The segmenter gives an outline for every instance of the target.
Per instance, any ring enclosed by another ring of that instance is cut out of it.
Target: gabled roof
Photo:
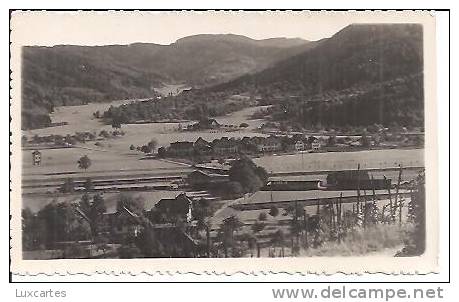
[[[208,146],[209,142],[205,140],[201,137],[199,137],[195,142],[195,144],[207,144]]]
[[[171,143],[170,146],[171,148],[176,149],[186,149],[193,148],[193,142],[183,141],[176,141],[178,142]]]
[[[185,193],[183,193],[178,195],[175,199],[165,198],[167,199],[161,199],[155,206],[156,208],[165,210],[169,212],[170,211],[181,214],[185,214],[189,211],[189,207],[192,203],[192,200],[188,197],[187,197]]]

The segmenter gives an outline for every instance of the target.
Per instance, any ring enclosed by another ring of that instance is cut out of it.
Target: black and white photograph
[[[13,248],[23,268],[37,260],[45,265],[64,259],[69,263],[98,258],[97,265],[115,261],[181,258],[212,258],[215,264],[228,258],[254,263],[266,261],[319,261],[345,259],[386,259],[392,263],[408,260],[430,270],[436,264],[419,261],[422,257],[437,258],[437,215],[435,143],[436,129],[429,112],[435,107],[434,87],[427,51],[435,18],[426,14],[339,14],[316,12],[186,12],[21,12],[12,15],[12,41],[16,66],[13,122],[17,126],[12,203],[16,206],[13,215]]]

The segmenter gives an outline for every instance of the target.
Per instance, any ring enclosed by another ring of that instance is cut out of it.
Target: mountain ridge
[[[213,40],[218,39],[219,43],[202,41],[194,36],[186,38],[192,44],[183,46],[183,40],[166,45],[151,43],[134,43],[126,45],[89,46],[67,45],[57,45],[52,47],[40,46],[27,46],[23,48],[23,129],[47,126],[51,123],[48,114],[57,105],[74,105],[88,102],[127,98],[148,97],[157,97],[154,87],[159,88],[165,83],[184,83],[195,86],[207,86],[226,81],[244,74],[260,70],[279,60],[302,51],[303,47],[307,47],[307,41],[300,45],[297,39],[292,43],[297,45],[290,47],[285,46],[289,39],[271,40],[267,44],[281,43],[283,47],[263,46],[253,39],[234,35],[229,40],[227,35],[212,35]]]

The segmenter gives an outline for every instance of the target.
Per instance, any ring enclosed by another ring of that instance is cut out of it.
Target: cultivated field
[[[141,170],[145,172],[165,172],[165,170],[175,170],[184,168],[184,166],[165,161],[155,160],[139,160],[142,156],[141,154],[127,150],[119,153],[110,149],[109,150],[97,149],[91,150],[79,148],[67,148],[63,149],[47,149],[41,150],[42,154],[42,162],[40,166],[32,166],[32,156],[30,151],[23,151],[23,176],[42,175],[54,173],[65,174],[77,174],[80,176],[93,176],[99,172],[108,172],[117,173],[125,171],[137,171]],[[93,164],[86,170],[79,169],[77,165],[78,158],[87,154]]]
[[[92,141],[77,144],[78,148],[48,149],[41,150],[42,154],[42,166],[32,166],[32,160],[31,151],[24,151],[22,164],[24,175],[39,175],[57,172],[68,172],[77,173],[81,176],[94,176],[97,172],[110,171],[121,172],[131,170],[140,170],[154,172],[158,170],[183,168],[185,166],[169,162],[154,160],[140,160],[144,155],[140,152],[128,150],[130,145],[139,146],[144,145],[153,138],[158,142],[158,146],[168,146],[171,142],[180,141],[194,141],[201,137],[209,141],[224,136],[239,137],[260,135],[252,131],[264,121],[260,120],[248,120],[252,113],[259,108],[251,107],[217,119],[222,124],[231,124],[238,125],[243,122],[248,122],[249,128],[235,132],[215,131],[202,131],[192,132],[178,131],[179,123],[128,124],[121,126],[126,135],[115,138],[111,138],[98,142],[100,146],[95,146],[96,142]],[[51,116],[54,123],[66,121],[67,125],[31,130],[22,133],[31,138],[35,134],[42,136],[54,134],[64,135],[88,131],[98,133],[102,130],[112,131],[111,125],[105,125],[98,119],[94,118],[92,114],[98,110],[102,113],[112,105],[116,106],[130,101],[115,101],[108,103],[93,103],[86,105],[57,107]],[[93,163],[86,172],[77,168],[77,160],[83,155],[88,155]]]

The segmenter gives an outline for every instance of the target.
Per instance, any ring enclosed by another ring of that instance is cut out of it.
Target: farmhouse
[[[190,142],[184,141],[182,142],[177,142],[171,143],[169,148],[168,149],[168,153],[173,156],[184,156],[191,155],[194,153],[194,149],[193,142]]]
[[[191,130],[201,130],[216,129],[221,127],[221,126],[215,119],[211,118],[212,119],[203,119],[196,123],[188,126],[190,127],[187,127]]]
[[[219,140],[214,140],[213,143],[213,150],[215,154],[230,154],[237,153],[238,151],[238,144],[234,138],[228,139],[227,137],[223,137]]]
[[[167,216],[169,220],[174,220],[177,218],[181,218],[188,222],[192,221],[192,200],[183,193],[173,198],[165,198],[160,200],[154,207]]]
[[[108,212],[104,213],[102,220],[102,225],[100,228],[100,233],[110,233],[116,241],[121,242],[128,238],[137,237],[142,230],[143,229],[140,218],[137,214],[133,212],[126,207],[122,207],[115,212]],[[86,220],[82,214],[81,211],[78,211],[82,217]]]
[[[209,142],[205,140],[201,137],[200,137],[195,141],[194,146],[195,151],[201,154],[203,154],[208,153],[212,151],[212,148]]]

